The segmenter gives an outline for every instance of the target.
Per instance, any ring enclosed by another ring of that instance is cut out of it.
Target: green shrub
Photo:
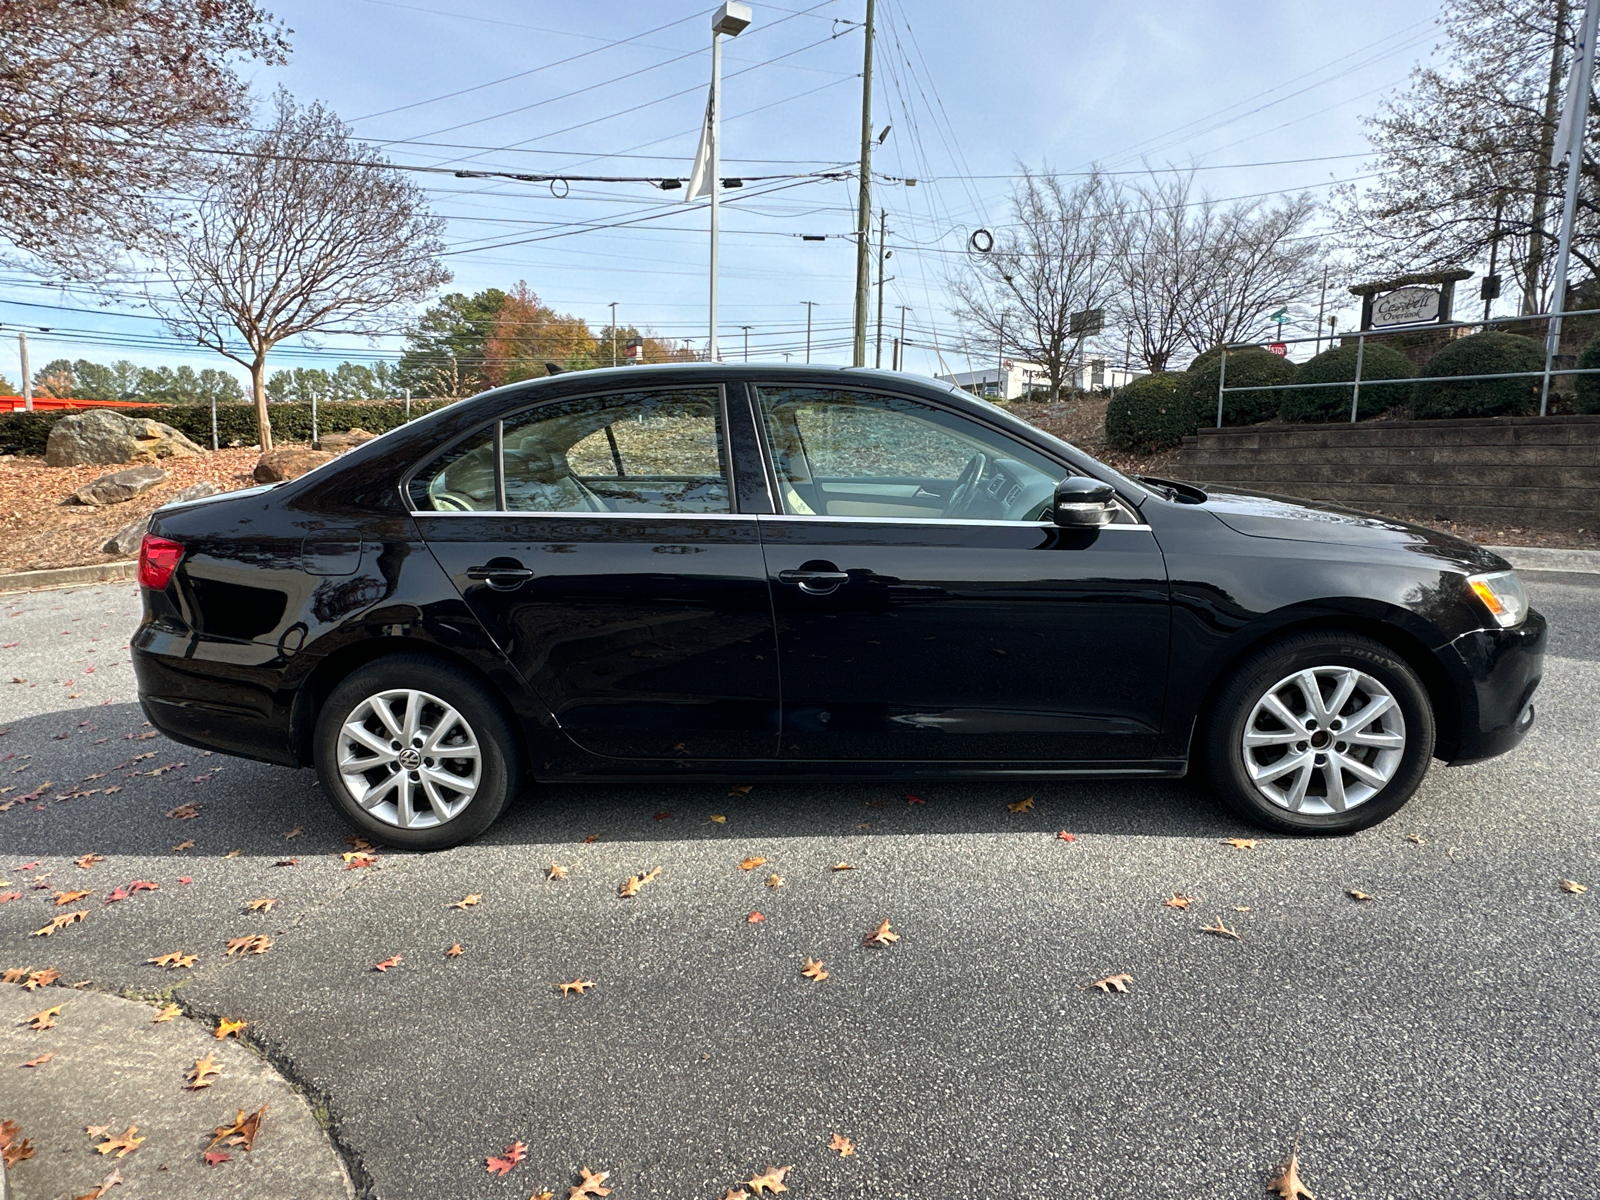
[[[1105,420],[1106,442],[1112,448],[1146,454],[1177,447],[1183,437],[1195,432],[1195,416],[1183,393],[1184,374],[1178,373],[1158,373],[1140,377],[1118,390],[1108,404]]]
[[[1533,378],[1447,382],[1449,376],[1508,373],[1543,370],[1544,354],[1538,343],[1526,336],[1495,331],[1489,331],[1454,340],[1428,360],[1422,368],[1411,402],[1413,415],[1420,419],[1482,417],[1535,410],[1542,381]]]
[[[358,428],[379,435],[406,422],[405,405],[399,401],[373,401],[365,402],[330,402],[318,404],[318,436]],[[0,448],[16,453],[43,455],[51,426],[68,412],[53,411],[0,415]],[[210,405],[165,405],[146,408],[117,410],[131,417],[146,417],[172,426],[203,447],[210,448],[211,412]],[[249,402],[217,405],[218,440],[220,444],[256,445],[257,430],[254,406]],[[276,443],[309,442],[311,434],[311,416],[309,403],[288,402],[270,404],[269,411]],[[411,417],[418,417],[451,403],[445,400],[412,400]]]
[[[1600,375],[1579,375],[1574,377],[1576,389],[1576,411],[1585,414],[1600,414]],[[1576,365],[1581,369],[1600,369],[1600,335],[1588,342],[1579,356]]]
[[[1229,350],[1226,359],[1226,378],[1222,376],[1222,357],[1220,353],[1196,367],[1192,365],[1186,375],[1185,389],[1189,403],[1199,422],[1214,424],[1219,381],[1230,389],[1236,387],[1274,387],[1269,391],[1224,394],[1223,423],[1228,426],[1253,424],[1275,417],[1282,403],[1282,393],[1274,386],[1290,382],[1296,376],[1295,367],[1283,357],[1263,349],[1252,347],[1239,350]]]
[[[1363,360],[1358,418],[1377,416],[1410,400],[1416,371],[1409,358],[1385,345],[1374,342],[1366,345]],[[1284,391],[1280,415],[1285,421],[1318,422],[1349,421],[1353,388],[1329,387],[1304,388],[1291,386]],[[1354,340],[1326,351],[1300,365],[1295,374],[1295,384],[1321,384],[1346,382],[1354,380],[1358,348]]]
[[[1223,348],[1220,344],[1203,351],[1190,361],[1186,369],[1190,372],[1195,372],[1219,358]],[[1229,349],[1230,362],[1240,352],[1241,347],[1234,347]],[[1265,346],[1253,345],[1241,348],[1266,351]]]

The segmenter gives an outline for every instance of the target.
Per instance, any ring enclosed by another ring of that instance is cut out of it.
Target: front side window
[[[1048,514],[1057,482],[1068,471],[1034,449],[962,416],[908,398],[844,390],[809,388],[759,388],[757,393],[787,515],[861,516],[906,519],[972,519],[1038,521]]]
[[[729,513],[730,495],[717,389],[700,388],[614,394],[545,404],[501,422],[501,437],[505,509],[515,512]],[[426,466],[411,483],[414,508],[436,511],[496,510],[494,467],[494,427]]]

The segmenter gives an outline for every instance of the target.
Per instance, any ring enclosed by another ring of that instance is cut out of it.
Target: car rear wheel
[[[1366,637],[1328,632],[1293,635],[1258,652],[1239,667],[1218,692],[1207,720],[1204,746],[1212,789],[1232,810],[1258,825],[1293,833],[1348,833],[1376,824],[1400,809],[1422,782],[1434,750],[1435,726],[1427,692],[1411,668],[1387,647]]]
[[[442,849],[476,837],[498,817],[518,786],[512,728],[491,696],[465,672],[424,656],[404,654],[385,657],[356,671],[335,688],[319,713],[314,742],[316,768],[322,785],[346,819],[375,840],[407,849]]]

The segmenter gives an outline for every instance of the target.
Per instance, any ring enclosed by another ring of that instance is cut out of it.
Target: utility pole
[[[749,362],[749,332],[752,327],[749,325],[743,325],[739,327],[743,330],[744,338],[744,345],[743,358],[745,362]]]
[[[864,31],[864,51],[861,140],[857,226],[857,254],[852,366],[865,366],[867,310],[870,299],[870,265],[869,242],[870,231],[872,122],[871,107],[873,54],[875,30],[875,0],[866,0]]]
[[[878,251],[877,326],[875,345],[875,368],[881,368],[881,356],[883,333],[884,305],[884,279],[886,232],[886,209],[880,209],[880,231]]]
[[[1328,274],[1329,268],[1325,265],[1323,273],[1319,303],[1319,311],[1317,321],[1317,336],[1315,354],[1321,354],[1321,332],[1324,321]]]
[[[801,302],[807,307],[806,344],[806,353],[805,362],[809,364],[811,359],[812,317],[813,310],[817,302]]]
[[[610,337],[611,347],[611,366],[615,367],[617,363],[617,335],[616,310],[619,302],[610,302],[609,306],[611,310]]]
[[[910,310],[910,306],[898,306],[900,314],[900,326],[899,337],[897,341],[897,351],[895,356],[894,369],[900,371],[903,367],[903,358],[905,343],[905,335],[906,313]]]
[[[1482,285],[1484,304],[1483,318],[1486,332],[1490,316],[1493,299],[1497,297],[1499,290],[1499,279],[1497,273],[1497,258],[1498,246],[1501,236],[1501,223],[1504,201],[1504,192],[1497,195],[1494,225],[1491,237],[1491,253],[1488,274]]]
[[[33,401],[27,335],[20,331],[18,335],[22,380],[22,393],[24,412],[33,412]]]
[[[999,324],[997,342],[997,393],[999,399],[1004,400],[1006,389],[1006,379],[1004,367],[1004,327],[1002,318]]]

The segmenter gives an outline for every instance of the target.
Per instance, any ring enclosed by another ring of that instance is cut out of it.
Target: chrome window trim
[[[938,526],[1050,529],[1062,528],[1049,521],[1034,522],[979,519],[915,518],[737,513],[673,513],[574,511],[483,510],[477,511],[446,511],[410,510],[412,518],[537,518],[570,520],[617,519],[650,521],[669,520],[699,521],[711,520],[782,521],[820,523],[850,523],[885,524],[915,528]],[[1100,530],[1151,531],[1151,525],[1140,523],[1085,527]]]

